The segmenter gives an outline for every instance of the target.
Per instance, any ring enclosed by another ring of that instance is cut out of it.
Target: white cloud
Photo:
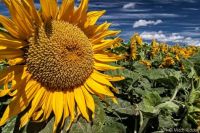
[[[157,25],[163,22],[162,20],[158,20],[154,21],[150,20],[144,20],[143,19],[136,21],[133,25],[134,29],[135,28],[143,26],[152,25]]]
[[[131,9],[135,8],[136,4],[137,3],[132,2],[130,3],[128,3],[123,6],[123,9]]]
[[[150,40],[155,39],[161,42],[171,42],[183,44],[194,45],[200,46],[200,40],[194,39],[190,37],[186,37],[181,35],[178,33],[174,33],[167,35],[166,35],[161,31],[157,31],[159,32],[143,32],[139,35],[145,40]]]
[[[195,27],[195,31],[199,31],[200,29],[199,27]]]
[[[136,14],[132,13],[125,13],[127,14],[121,13],[114,13],[111,15],[112,14],[102,16],[102,19],[108,19],[112,20],[119,19],[127,19],[131,18],[140,19],[147,19],[162,18],[172,18],[181,17],[177,14],[163,13],[134,13]],[[183,17],[187,17],[184,15],[180,16]]]

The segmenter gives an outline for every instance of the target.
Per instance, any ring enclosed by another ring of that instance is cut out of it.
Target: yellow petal
[[[34,1],[32,0],[25,0],[21,1],[23,4],[25,8],[28,12],[29,13],[31,18],[32,18],[33,21],[35,21],[35,24],[40,25],[42,22],[41,17],[40,17],[34,4]]]
[[[122,67],[118,67],[105,64],[101,63],[99,63],[95,62],[94,67],[95,69],[103,71],[111,70],[122,69]]]
[[[11,90],[7,89],[5,90],[0,90],[0,97],[2,97],[8,94],[10,91]]]
[[[110,76],[99,72],[95,70],[93,71],[96,73],[97,73],[110,81],[118,81],[126,79],[125,78],[121,76]]]
[[[104,22],[103,24],[97,25],[93,25],[86,28],[84,28],[82,29],[86,35],[87,35],[89,39],[93,38],[93,37],[103,33],[103,32],[107,31],[111,24],[111,23]]]
[[[117,37],[116,39],[112,39],[104,40],[98,44],[93,44],[93,48],[94,52],[99,51],[104,49],[109,48],[116,43]]]
[[[94,54],[94,58],[98,61],[103,62],[109,62],[107,63],[112,62],[114,62],[120,60],[124,58],[123,56],[119,56],[115,55],[110,56],[106,54]]]
[[[14,23],[14,22],[2,15],[0,15],[0,21],[4,28],[13,36],[17,38],[23,38],[19,32],[19,30]]]
[[[6,33],[1,32],[0,35],[0,46],[3,46],[7,48],[21,48],[25,46],[26,44],[27,43],[21,40],[18,40],[14,38]]]
[[[91,93],[90,95],[84,86],[81,87],[81,88],[83,92],[85,99],[87,107],[91,110],[93,114],[92,113],[92,118],[94,118],[95,109],[95,105],[93,97],[92,98]]]
[[[96,34],[101,34],[103,32],[107,31],[108,29],[111,25],[111,23],[105,22],[104,23],[97,26],[94,31],[93,36],[98,35]]]
[[[29,121],[29,118],[28,113],[25,113],[20,119],[20,128],[24,127]]]
[[[21,91],[20,87],[21,88],[23,89],[25,88],[26,84],[27,83],[28,86],[29,82],[28,84],[27,82],[30,80],[31,76],[26,70],[28,69],[24,66],[22,66],[18,65],[22,68],[20,71],[21,72],[14,71],[14,77],[12,81],[12,88],[13,90],[17,89],[17,91]],[[32,82],[34,84],[38,83],[36,82],[30,81],[31,84],[29,85],[32,85]],[[12,67],[14,67],[13,65]],[[24,85],[24,88],[23,87]]]
[[[38,91],[35,96],[31,104],[31,107],[28,113],[29,117],[31,117],[35,111],[38,111],[36,110],[42,106],[40,105],[44,103],[44,99],[46,96],[45,89],[41,87],[38,87]]]
[[[13,73],[8,73],[4,78],[0,80],[1,84],[4,84],[4,86],[3,88],[5,89],[3,90],[0,90],[0,97],[7,95],[8,91],[7,94],[4,90],[8,90],[9,89],[8,86],[9,82],[14,78],[14,73],[12,72]],[[10,93],[10,90],[9,91]]]
[[[76,102],[78,106],[78,107],[80,110],[84,118],[88,121],[89,121],[89,118],[86,105],[85,100],[85,98],[82,91],[80,87],[79,88],[75,88],[74,90],[74,94]]]
[[[23,52],[22,50],[16,49],[2,49],[4,50],[0,50],[0,59],[11,59],[19,57],[22,57],[24,53]]]
[[[8,8],[9,8],[12,20],[14,21],[16,26],[19,28],[20,34],[23,34],[26,38],[27,39],[31,36],[33,29],[33,24],[30,16],[27,12],[23,5],[22,4],[22,3],[17,0],[13,0],[15,1],[10,1],[10,4]]]
[[[25,62],[24,58],[14,58],[16,59],[12,59],[8,61],[8,63],[11,67],[12,66],[23,63]]]
[[[74,0],[63,0],[58,14],[58,20],[61,20],[68,21],[73,14],[74,8]]]
[[[30,84],[29,81],[25,90],[21,89],[21,90],[24,90],[19,93],[21,95],[17,95],[17,97],[14,97],[7,107],[1,119],[0,120],[0,126],[4,125],[7,120],[23,111],[29,104],[32,99],[35,95],[35,94],[37,91],[37,86],[36,88],[35,84]]]
[[[87,19],[84,25],[84,28],[87,28],[88,26],[95,25],[97,21],[105,12],[105,10],[101,11],[94,11],[88,12],[87,17]]]
[[[67,93],[63,92],[63,110],[64,108],[63,114],[63,118],[61,126],[62,128],[64,124],[66,118],[69,117],[69,112],[67,100]]]
[[[43,112],[44,113],[42,109],[40,109],[40,110],[34,113],[32,117],[33,120],[39,122],[43,121],[38,119],[42,116]]]
[[[42,11],[42,15],[46,23],[47,19],[48,20],[53,18],[54,20],[56,18],[58,10],[57,0],[40,0],[41,9]]]
[[[6,80],[9,82],[14,78],[14,75],[17,75],[23,72],[24,67],[22,66],[14,66],[6,68],[1,71],[0,72],[0,85],[3,85],[5,83],[6,79],[10,78],[8,79],[10,80]],[[9,76],[9,74],[11,74],[12,72],[13,76],[13,77]]]
[[[49,117],[52,111],[52,107],[53,93],[51,92],[45,92],[48,94],[47,98],[45,102],[42,106],[42,108],[44,111],[44,120],[47,120]]]
[[[63,113],[63,105],[64,107],[63,100],[63,92],[62,91],[58,92],[56,90],[53,94],[53,99],[52,103],[53,101],[52,105],[55,116],[55,120],[54,124],[53,131],[56,131],[58,125],[62,117]]]
[[[122,31],[115,31],[109,30],[107,31],[102,32],[104,33],[98,34],[96,35],[91,38],[91,42],[93,43],[97,43],[102,41],[101,40],[109,36],[113,36],[116,35]]]
[[[116,98],[114,96],[112,99],[115,104],[118,104],[118,102]]]
[[[114,87],[105,77],[98,73],[96,72],[98,71],[94,71],[92,75],[91,73],[91,78],[97,82],[101,84],[106,85],[110,87],[111,87],[114,92],[119,93],[119,90]]]
[[[74,23],[75,22],[78,22],[83,19],[87,19],[85,18],[86,16],[86,12],[88,8],[88,0],[81,0],[81,2],[78,8],[75,12],[72,19]]]
[[[91,78],[96,81],[102,84],[106,85],[110,87],[113,87],[113,85],[105,78],[97,73],[96,72],[95,70],[91,75]]]
[[[67,101],[70,114],[71,118],[70,120],[71,122],[74,121],[75,115],[75,105],[74,92],[72,91],[67,91]]]
[[[86,83],[84,85],[85,89],[88,89],[86,90],[92,94],[94,94],[94,92],[90,89]]]
[[[112,92],[104,85],[100,84],[93,80],[94,79],[89,78],[86,82],[86,83],[90,88],[92,90],[95,92],[105,95],[113,97],[114,96]]]

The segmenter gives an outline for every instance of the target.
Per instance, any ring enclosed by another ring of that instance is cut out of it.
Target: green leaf
[[[10,119],[5,126],[2,127],[2,133],[12,133],[14,130],[16,121],[16,117],[13,117],[15,118]]]
[[[140,110],[147,113],[151,113],[155,115],[159,113],[159,110],[156,108],[155,108],[159,103],[160,105],[161,99],[161,98],[158,93],[154,91],[155,92],[151,92],[147,91],[144,95],[143,100],[139,105]]]
[[[69,133],[92,133],[92,129],[91,124],[87,122],[87,121],[82,118],[80,118],[77,122],[73,124],[71,128]]]
[[[173,112],[177,112],[179,108],[179,106],[173,102],[172,101],[168,101],[164,103],[162,103],[156,106],[156,108],[169,110],[169,111]]]
[[[159,118],[159,126],[161,129],[164,128],[172,128],[176,126],[177,124],[173,121],[173,117],[170,115],[164,116],[166,115],[159,115],[158,120]]]
[[[136,107],[132,105],[131,104],[131,103],[124,100],[118,98],[118,104],[113,104],[109,107],[114,111],[115,111],[119,113],[131,115],[134,115],[135,113],[135,111]]]

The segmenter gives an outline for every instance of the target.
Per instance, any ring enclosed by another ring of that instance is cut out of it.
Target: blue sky
[[[183,44],[187,44],[200,45],[200,0],[112,0],[112,2],[109,0],[91,0],[90,7],[91,10],[100,9],[106,9],[107,11],[106,15],[102,19],[102,21],[108,21],[113,23],[112,28],[117,29],[122,29],[121,37],[128,40],[134,32],[138,32],[145,40],[149,42],[154,38],[159,41],[166,42],[172,44],[177,44],[175,43]]]
[[[120,37],[126,40],[130,38],[133,33],[138,32],[142,36],[145,41],[150,42],[154,38],[159,41],[166,42],[172,44],[177,44],[175,43],[183,44],[187,44],[200,45],[200,0],[90,0],[89,10],[107,10],[106,14],[100,19],[99,23],[106,21],[114,23],[111,27],[113,29],[122,30]],[[0,14],[8,15],[7,9],[0,3]],[[36,4],[39,5],[37,0],[36,0]]]

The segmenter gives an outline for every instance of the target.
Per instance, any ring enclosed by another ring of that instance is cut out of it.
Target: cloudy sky
[[[104,21],[108,21],[113,23],[112,28],[117,29],[121,29],[122,31],[121,35],[124,39],[128,40],[134,32],[138,32],[148,43],[154,38],[160,41],[166,42],[172,44],[177,44],[175,43],[184,44],[189,44],[200,45],[200,0],[91,0],[90,6],[90,10],[99,9],[97,10],[106,9],[107,11],[106,15],[100,20]]]
[[[122,30],[120,36],[127,41],[133,33],[138,32],[142,36],[145,41],[150,42],[153,38],[159,41],[166,42],[172,44],[177,44],[175,43],[183,44],[187,44],[200,45],[200,0],[90,0],[89,10],[107,10],[106,14],[102,18],[99,22],[107,21],[113,23],[112,29]],[[8,15],[8,12],[1,3],[0,5],[0,14]],[[36,4],[39,8],[38,0],[36,0]],[[75,0],[78,2],[79,0]]]

